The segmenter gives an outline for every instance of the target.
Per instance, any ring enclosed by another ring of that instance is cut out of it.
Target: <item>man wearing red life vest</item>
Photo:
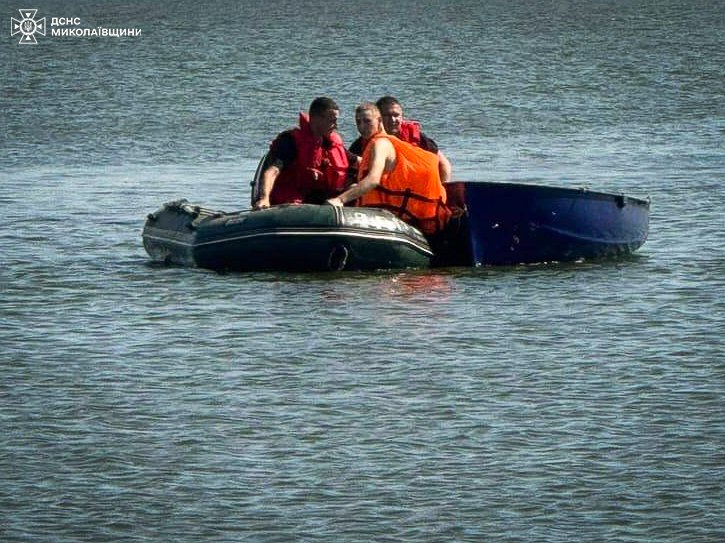
[[[390,135],[394,135],[400,139],[437,155],[439,160],[438,166],[441,182],[446,183],[450,181],[452,169],[450,162],[438,147],[435,141],[422,132],[420,123],[413,120],[404,119],[402,105],[395,97],[387,95],[377,100],[376,104],[381,114],[385,131]],[[351,144],[349,150],[351,154],[362,156],[365,143],[364,138],[360,137]],[[351,164],[352,169],[356,168],[356,164]]]
[[[280,133],[271,144],[263,169],[258,198],[252,207],[259,209],[285,203],[322,203],[327,199],[340,193],[345,185],[348,163],[347,153],[341,137],[336,131],[339,114],[339,108],[332,98],[318,97],[310,105],[308,114],[300,113],[298,127]]]
[[[390,210],[403,220],[417,227],[425,234],[432,235],[442,230],[452,213],[446,205],[446,191],[440,179],[437,156],[386,133],[380,112],[375,104],[364,103],[357,107],[355,112],[357,128],[366,143],[359,166],[358,182],[336,197],[328,199],[329,204],[339,206],[355,201],[362,206],[380,207]]]

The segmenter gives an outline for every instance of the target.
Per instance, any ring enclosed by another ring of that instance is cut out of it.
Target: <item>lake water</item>
[[[346,3],[325,2],[88,2],[33,2],[48,28],[35,45],[20,45],[7,27],[25,5],[3,3],[0,98],[0,241],[0,541],[195,541],[718,542],[725,539],[725,295],[725,190],[725,11],[722,1],[486,1]],[[228,274],[152,265],[140,241],[145,215],[177,197],[228,211],[248,207],[250,178],[270,140],[318,95],[331,95],[342,107],[341,134],[352,142],[354,105],[387,93],[398,96],[453,162],[455,179],[579,186],[652,199],[650,238],[638,253],[623,260],[557,265],[324,275]],[[77,19],[74,28],[140,28],[139,37],[52,36],[52,17]]]

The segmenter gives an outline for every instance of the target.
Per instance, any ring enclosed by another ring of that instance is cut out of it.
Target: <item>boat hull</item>
[[[454,182],[447,185],[449,202],[465,210],[465,225],[459,225],[449,241],[467,248],[469,265],[506,265],[608,258],[630,254],[639,248],[647,239],[649,223],[649,201],[624,196],[579,189],[530,185],[517,183],[467,182]]]
[[[384,210],[368,208],[341,208],[325,205],[284,205],[262,210],[225,213],[202,208],[183,200],[167,203],[147,218],[143,233],[144,247],[153,260],[179,265],[198,267],[222,271],[330,271],[420,268],[429,267],[432,252],[424,236],[417,230]]]

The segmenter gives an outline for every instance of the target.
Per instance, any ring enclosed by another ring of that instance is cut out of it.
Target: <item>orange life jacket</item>
[[[308,114],[299,113],[299,127],[290,130],[296,145],[296,157],[293,163],[281,171],[274,184],[270,197],[270,203],[274,205],[285,203],[303,203],[308,202],[321,203],[326,199],[337,195],[344,189],[348,167],[347,154],[341,136],[336,132],[331,133],[327,142],[315,137],[311,130]]]
[[[446,205],[446,191],[440,179],[437,156],[390,135],[378,133],[371,142],[380,137],[388,138],[396,150],[396,164],[392,171],[382,175],[379,185],[362,196],[358,202],[360,206],[380,207],[388,209],[405,221],[417,227],[425,234],[432,234],[443,228],[450,217],[451,211]],[[368,144],[363,154],[358,176],[358,180],[362,180],[368,172],[372,145]]]
[[[401,124],[398,137],[402,140],[412,144],[420,148],[421,138],[421,126],[418,121],[410,120],[404,120]]]

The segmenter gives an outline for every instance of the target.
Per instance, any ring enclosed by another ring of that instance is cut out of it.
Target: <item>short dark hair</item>
[[[335,110],[339,111],[339,108],[336,102],[332,99],[328,97],[317,97],[311,102],[308,113],[310,117],[323,115],[325,113],[329,110]]]
[[[402,109],[402,105],[398,99],[389,95],[387,95],[380,98],[376,101],[376,105],[380,111],[381,110],[386,109],[391,106],[396,105],[400,106]]]

